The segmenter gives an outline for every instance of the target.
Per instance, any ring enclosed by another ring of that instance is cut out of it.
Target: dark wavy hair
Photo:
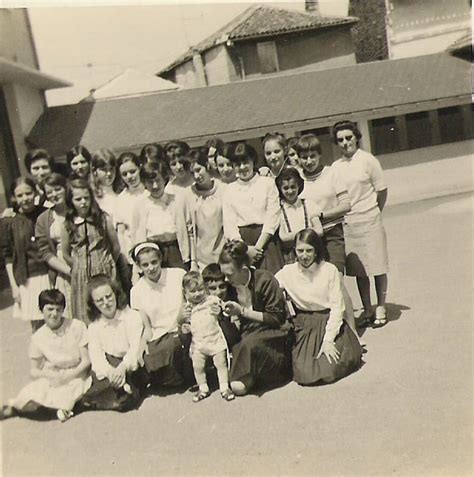
[[[113,191],[117,193],[121,191],[121,182],[118,171],[118,163],[116,157],[114,153],[111,149],[103,148],[96,151],[92,154],[91,161],[91,172],[94,173],[98,169],[103,169],[107,167],[112,167],[115,171],[115,176],[114,181],[112,185]],[[103,193],[102,189],[93,173],[91,179],[96,197],[102,197]]]
[[[106,220],[106,215],[100,208],[95,200],[93,191],[91,186],[87,180],[79,177],[75,177],[67,182],[66,195],[66,209],[65,224],[66,228],[70,234],[75,234],[77,230],[77,226],[74,222],[75,217],[77,216],[77,212],[72,202],[73,190],[78,189],[86,190],[89,192],[91,201],[90,213],[89,215],[92,220],[92,222],[98,229],[99,233],[103,236],[105,236]]]
[[[89,165],[90,167],[91,159],[91,155],[87,148],[85,146],[79,145],[78,145],[69,150],[66,154],[66,161],[67,169],[69,174],[72,172],[71,167],[71,163],[74,158],[80,155],[85,158]]]
[[[162,160],[155,162],[149,162],[143,165],[140,171],[140,179],[144,182],[148,180],[153,180],[160,176],[162,177],[165,183],[168,183],[172,175],[170,168],[167,162]]]
[[[337,132],[344,130],[351,130],[356,138],[358,144],[362,136],[362,135],[358,127],[357,123],[353,122],[349,120],[343,120],[335,123],[332,129],[332,137],[335,144],[338,144],[337,139]]]
[[[105,274],[101,274],[92,276],[88,284],[87,299],[88,317],[91,322],[95,321],[101,314],[95,305],[92,296],[92,292],[100,286],[109,285],[112,289],[115,295],[117,302],[117,310],[123,310],[127,305],[127,300],[125,295],[118,283],[113,280]]]
[[[315,262],[318,264],[326,258],[326,249],[324,244],[322,240],[316,233],[312,228],[308,228],[300,231],[296,234],[294,241],[294,245],[296,248],[296,243],[299,241],[312,246],[315,251]]]
[[[231,240],[225,244],[219,256],[219,264],[224,264],[233,263],[239,268],[250,265],[250,260],[248,254],[248,247],[246,243],[240,240],[233,239],[235,240]]]
[[[282,171],[276,179],[275,181],[279,192],[280,199],[285,200],[284,196],[281,190],[281,188],[283,181],[293,179],[296,181],[298,188],[298,195],[300,195],[304,188],[304,181],[301,177],[299,173],[296,168],[291,167],[286,168],[282,170]]]

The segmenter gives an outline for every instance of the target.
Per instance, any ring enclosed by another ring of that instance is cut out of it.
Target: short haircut
[[[153,162],[149,162],[143,165],[140,171],[140,177],[143,182],[145,181],[154,180],[159,176],[163,179],[165,183],[169,182],[171,175],[171,171],[167,162],[163,160]]]
[[[210,264],[209,264],[203,269],[202,273],[202,277],[205,284],[206,284],[213,281],[225,281],[225,276],[222,272],[218,263],[212,263]]]
[[[298,195],[300,195],[304,188],[304,181],[301,177],[299,173],[296,168],[291,167],[283,169],[275,181],[279,192],[280,198],[284,200],[284,197],[282,193],[281,188],[283,182],[292,179],[296,181],[298,188]]]
[[[66,154],[66,162],[68,171],[71,172],[71,166],[70,166],[73,159],[78,156],[82,156],[90,165],[91,161],[91,155],[87,148],[85,146],[79,145],[78,145],[69,150]]]
[[[182,283],[183,291],[186,291],[200,284],[204,284],[203,278],[199,272],[195,271],[189,271],[183,276]]]
[[[258,160],[258,156],[256,150],[250,145],[245,142],[239,142],[234,144],[235,146],[233,150],[233,154],[229,158],[234,165],[243,161],[251,160],[255,166]]]
[[[153,162],[156,161],[165,159],[165,151],[162,145],[154,143],[145,145],[141,150],[140,155],[141,160],[143,164],[149,161]]]
[[[165,157],[168,161],[174,159],[178,156],[185,156],[188,152],[190,148],[186,142],[182,141],[173,141],[166,144],[165,149]]]
[[[294,246],[299,241],[312,246],[315,251],[315,262],[318,264],[325,259],[326,255],[326,248],[322,240],[316,233],[313,229],[308,228],[300,231],[296,234],[294,241]]]
[[[26,168],[29,173],[31,173],[31,167],[33,162],[43,159],[47,160],[49,165],[52,170],[54,169],[55,163],[54,159],[49,153],[46,149],[34,149],[27,152],[24,158],[24,163]]]
[[[235,240],[231,240],[225,244],[219,256],[219,264],[223,264],[234,263],[238,268],[242,268],[244,266],[249,266],[250,260],[248,254],[248,247],[246,243],[240,240],[233,239]]]
[[[205,146],[207,154],[210,148],[214,148],[216,150],[216,154],[220,154],[221,149],[223,148],[225,144],[223,140],[215,136],[206,141]]]
[[[127,299],[122,289],[117,282],[113,280],[108,276],[104,274],[99,274],[90,278],[88,285],[87,292],[87,297],[88,317],[90,321],[94,321],[100,316],[100,312],[95,305],[92,296],[92,292],[96,289],[100,287],[105,285],[109,285],[112,289],[115,295],[117,302],[117,310],[123,310],[127,305]]]
[[[299,157],[300,155],[315,151],[320,155],[322,154],[321,144],[317,138],[314,134],[305,134],[299,138],[297,142],[294,147]]]
[[[42,291],[41,291],[38,297],[38,305],[40,310],[42,311],[46,305],[54,305],[59,306],[65,309],[66,305],[66,299],[64,295],[60,290],[56,289],[47,289]]]
[[[332,135],[334,143],[338,145],[337,138],[337,132],[344,130],[351,130],[356,138],[358,143],[362,137],[362,135],[358,127],[357,123],[348,120],[344,120],[338,122],[334,124],[332,131]]]
[[[51,175],[46,178],[42,186],[44,190],[45,185],[52,187],[59,186],[64,188],[65,190],[67,187],[67,179],[61,174],[53,172]]]
[[[16,188],[21,185],[24,184],[30,187],[36,195],[37,190],[36,186],[34,182],[31,178],[27,177],[20,176],[15,179],[12,183],[10,187],[10,192],[12,197],[14,197]]]
[[[111,149],[102,148],[94,152],[91,157],[91,164],[92,170],[100,169],[109,166],[116,168],[117,166],[117,160],[115,155]]]

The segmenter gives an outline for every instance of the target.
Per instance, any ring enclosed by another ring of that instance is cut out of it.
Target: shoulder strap
[[[305,228],[309,228],[309,222],[307,209],[305,201],[305,199],[301,199],[304,213],[304,220]]]

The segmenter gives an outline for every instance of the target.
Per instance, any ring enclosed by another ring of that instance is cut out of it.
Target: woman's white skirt
[[[380,212],[374,217],[372,217],[365,221],[361,222],[344,224],[344,233],[346,256],[346,274],[349,276],[361,277],[366,276],[376,276],[388,273],[388,257],[386,233],[383,225]]]
[[[27,321],[42,320],[43,316],[38,305],[38,297],[41,291],[51,288],[48,274],[30,277],[24,285],[19,285],[20,303],[14,302],[13,313],[13,317]]]

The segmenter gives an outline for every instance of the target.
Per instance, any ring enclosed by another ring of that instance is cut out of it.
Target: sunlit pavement
[[[304,388],[292,383],[259,396],[252,395],[226,403],[216,391],[208,400],[195,404],[190,393],[149,397],[138,410],[124,415],[108,412],[84,413],[63,424],[55,421],[42,423],[13,419],[2,423],[3,475],[230,475],[420,475],[472,475],[472,423],[473,217],[473,194],[463,194],[393,207],[383,213],[389,241],[390,264],[388,306],[390,322],[384,328],[367,330],[363,337],[368,349],[362,369],[338,383],[323,387]],[[7,293],[0,298],[4,304],[0,313],[2,340],[1,366],[3,399],[13,396],[28,380],[27,346],[30,334],[29,325],[11,319],[11,308],[5,308]],[[351,296],[357,297],[354,284],[348,279]]]

